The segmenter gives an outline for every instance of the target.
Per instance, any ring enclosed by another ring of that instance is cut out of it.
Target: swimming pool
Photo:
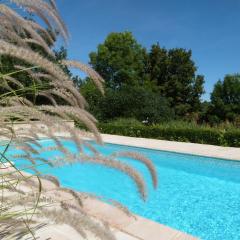
[[[156,191],[151,188],[151,179],[146,168],[142,164],[130,159],[122,159],[139,170],[143,175],[149,186],[147,202],[143,202],[139,196],[136,187],[129,177],[115,170],[96,165],[88,164],[81,165],[81,164],[66,165],[58,168],[53,168],[42,166],[40,168],[44,173],[51,174],[58,177],[62,185],[80,191],[94,193],[100,195],[116,200],[127,206],[133,212],[144,217],[193,235],[205,240],[229,240],[240,239],[240,162],[234,161],[228,161],[217,159],[147,149],[109,144],[102,146],[94,145],[101,153],[105,155],[120,151],[134,151],[144,154],[152,160],[157,170],[159,181],[159,185]],[[72,151],[76,151],[74,144],[68,142],[63,143]],[[51,140],[41,140],[42,143],[45,147],[51,145]],[[21,166],[24,161],[18,160],[15,165]],[[11,148],[11,155],[16,151]]]

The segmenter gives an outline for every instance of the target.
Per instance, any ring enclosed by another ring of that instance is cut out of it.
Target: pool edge
[[[142,240],[150,240],[148,239],[155,240],[195,240],[200,239],[186,233],[156,222],[140,216],[135,214],[131,217],[126,215],[123,211],[107,203],[94,199],[87,199],[83,201],[88,213],[92,216],[103,221],[107,221],[112,227],[121,231],[135,238]]]
[[[128,146],[137,147],[148,149],[158,150],[162,151],[178,153],[205,157],[216,158],[224,160],[240,161],[240,148],[226,147],[211,145],[191,143],[179,142],[152,139],[140,138],[129,137],[116,135],[102,134],[101,135],[104,143],[108,143],[112,144]]]

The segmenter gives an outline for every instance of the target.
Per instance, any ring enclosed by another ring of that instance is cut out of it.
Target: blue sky
[[[58,0],[58,7],[65,22],[69,29],[71,37],[68,45],[69,53],[69,58],[81,61],[87,63],[89,60],[88,56],[89,52],[96,50],[97,45],[103,42],[106,37],[110,32],[131,31],[134,35],[140,44],[148,48],[154,43],[159,42],[161,46],[168,48],[182,47],[188,49],[192,49],[193,54],[193,58],[198,68],[198,73],[205,75],[206,82],[205,86],[206,92],[202,99],[208,99],[214,84],[218,79],[223,79],[224,75],[234,73],[240,72],[240,0],[146,0],[62,0]]]

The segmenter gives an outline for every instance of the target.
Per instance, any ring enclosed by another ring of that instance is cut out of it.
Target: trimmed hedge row
[[[233,130],[225,132],[224,137],[225,143],[226,141],[227,146],[238,147],[240,147],[240,130],[236,130],[234,131]]]
[[[133,126],[119,125],[108,123],[100,123],[98,126],[100,132],[108,134],[113,134],[134,137],[138,137],[158,139],[165,140],[187,142],[198,143],[216,145],[238,147],[240,147],[240,130],[231,130],[225,131],[223,130],[219,130],[215,128],[168,128],[161,126]]]

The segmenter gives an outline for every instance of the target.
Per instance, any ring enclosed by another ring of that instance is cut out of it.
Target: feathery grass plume
[[[55,64],[43,57],[39,54],[29,49],[26,49],[21,47],[17,47],[13,44],[8,43],[2,40],[0,40],[0,54],[3,55],[7,55],[12,57],[17,58],[32,64],[33,65],[38,66],[50,73],[55,77],[58,79],[61,79],[67,82],[71,80],[64,73],[61,69],[61,68],[55,65]]]
[[[58,187],[60,187],[60,183],[58,179],[56,177],[48,175],[44,175],[40,177],[47,180],[48,180],[52,182]]]
[[[55,222],[60,223],[65,223],[66,219],[68,219],[68,224],[71,226],[80,233],[85,232],[85,236],[87,236],[87,231],[91,233],[96,237],[99,239],[104,240],[116,240],[116,239],[112,233],[106,227],[101,225],[95,221],[87,215],[83,214],[81,214],[78,212],[71,212],[64,210],[60,210],[54,209],[56,210],[49,210],[51,209],[45,210],[45,208],[42,212],[43,216],[54,220]]]
[[[80,196],[81,195],[76,192],[70,189],[61,187],[60,189],[59,187],[59,191],[65,192],[71,194],[77,202],[79,205],[79,206],[83,206],[83,204],[82,200]]]
[[[51,32],[51,34],[45,29],[40,25],[33,21],[29,20],[28,21],[28,22],[32,27],[34,29],[41,32],[42,34],[48,38],[48,40],[52,46],[54,44],[56,37],[55,33],[53,32]]]
[[[72,226],[85,237],[91,232],[101,239],[115,239],[110,230],[105,224],[99,224],[85,212],[82,206],[82,195],[66,188],[61,188],[59,181],[54,177],[46,176],[39,170],[41,166],[53,166],[77,163],[75,162],[97,164],[118,170],[128,175],[135,183],[143,199],[146,199],[147,187],[140,173],[130,166],[116,159],[118,157],[132,157],[146,165],[152,176],[154,185],[156,188],[157,182],[155,169],[145,157],[124,153],[107,158],[100,155],[91,143],[84,140],[82,131],[69,126],[63,120],[73,120],[83,123],[89,131],[93,133],[92,138],[102,144],[101,137],[96,126],[97,120],[85,110],[87,103],[84,98],[74,86],[72,80],[62,69],[60,65],[77,68],[89,75],[99,89],[103,92],[103,78],[88,66],[78,62],[65,60],[57,64],[51,48],[55,42],[58,31],[65,41],[68,37],[68,31],[58,13],[55,0],[11,0],[10,2],[40,17],[48,27],[49,31],[37,23],[26,19],[18,12],[5,4],[0,4],[0,55],[14,60],[11,67],[12,71],[8,73],[0,73],[1,84],[6,88],[0,96],[0,135],[5,141],[1,142],[0,153],[0,189],[2,197],[0,201],[0,239],[17,239],[23,237],[35,239],[35,232],[45,225],[38,222],[44,217],[59,223],[66,223]],[[65,146],[64,141],[74,143],[77,151],[73,152]],[[44,96],[48,101],[43,105],[36,105],[36,100],[40,96]],[[51,146],[44,146],[40,140],[42,136],[51,140]],[[109,202],[129,214],[125,208],[113,200]],[[28,127],[16,127],[15,122],[28,122]],[[85,146],[92,152],[88,156],[84,151]],[[47,181],[52,184],[50,188],[41,184]],[[24,164],[20,168],[16,166],[15,162],[21,163],[24,159]],[[67,194],[70,199],[66,202],[61,198]],[[12,148],[18,150],[17,154],[11,154]],[[50,153],[51,158],[41,157]],[[26,77],[29,82],[24,81],[21,74]],[[25,171],[30,171],[34,174],[26,174]],[[59,134],[64,131],[64,138]],[[37,52],[35,48],[39,49],[39,45],[41,50]]]
[[[47,91],[43,92],[39,92],[35,95],[45,97],[47,99],[51,102],[53,106],[57,106],[57,103],[53,96]]]
[[[24,42],[23,38],[18,35],[20,34],[17,34],[11,23],[7,20],[3,18],[2,17],[4,16],[0,16],[0,21],[2,25],[0,28],[0,38],[6,41],[11,42],[16,42],[18,46],[22,46],[23,47],[28,48],[28,45]]]
[[[41,36],[37,31],[35,31],[29,23],[14,11],[10,9],[10,8],[3,4],[0,4],[0,13],[4,15],[11,22],[13,26],[16,24],[22,28],[29,33],[32,38],[32,41],[40,46],[44,48],[44,49],[49,55],[54,56],[53,52],[52,51]],[[25,39],[22,40],[25,41]]]
[[[56,10],[57,10],[57,8],[56,1],[54,0],[49,0],[50,5]]]
[[[120,161],[105,157],[98,154],[93,157],[91,157],[83,155],[80,159],[76,159],[76,161],[93,163],[106,166],[110,168],[118,170],[124,173],[130,177],[132,178],[132,179],[136,184],[138,188],[138,190],[143,200],[146,200],[147,196],[147,191],[145,183],[141,174],[135,169],[129,165]]]
[[[152,179],[154,187],[157,188],[158,182],[157,173],[155,167],[150,159],[149,159],[143,155],[136,152],[120,152],[112,154],[113,157],[121,157],[128,158],[142,162],[149,170],[149,171],[151,174]]]
[[[49,20],[49,16],[55,25],[56,25],[57,29],[61,34],[64,38],[66,42],[69,36],[68,33],[68,31],[65,25],[58,14],[56,9],[52,8],[49,4],[41,0],[37,0],[33,1],[29,0],[11,0],[11,2],[13,2],[17,4],[26,8],[27,8],[28,11],[35,13],[35,14],[40,16],[43,20],[49,24],[51,21]],[[47,18],[47,22],[46,20]]]
[[[42,110],[57,114],[57,115],[62,117],[65,119],[71,118],[69,116],[75,117],[75,119],[83,123],[95,136],[96,140],[100,143],[102,142],[101,139],[101,137],[95,125],[96,120],[92,115],[88,114],[86,114],[86,111],[79,109],[74,108],[65,106],[54,106],[56,107],[48,106],[44,106],[44,105],[39,107],[39,110]]]
[[[52,97],[58,97],[66,102],[67,105],[67,103],[70,104],[72,106],[77,106],[78,104],[76,100],[73,95],[67,92],[66,90],[62,89],[51,89],[44,92],[44,94],[45,94]],[[42,94],[42,92],[39,93]],[[56,104],[57,106],[57,103]],[[86,106],[86,103],[85,104]]]
[[[67,65],[65,66],[77,68],[82,71],[86,73],[93,81],[102,93],[104,93],[103,85],[104,81],[102,77],[94,70],[89,66],[86,66],[88,65],[75,61],[66,60],[62,61],[62,64]]]
[[[23,88],[24,86],[21,82],[17,80],[17,79],[10,76],[4,76],[3,79],[10,83],[12,83],[19,87],[19,88]]]
[[[116,201],[112,199],[109,199],[103,196],[98,196],[91,193],[80,193],[80,194],[82,198],[83,199],[87,199],[89,198],[95,200],[100,200],[111,204],[120,210],[125,214],[128,216],[133,218],[136,219],[136,217],[131,213],[127,207]]]

